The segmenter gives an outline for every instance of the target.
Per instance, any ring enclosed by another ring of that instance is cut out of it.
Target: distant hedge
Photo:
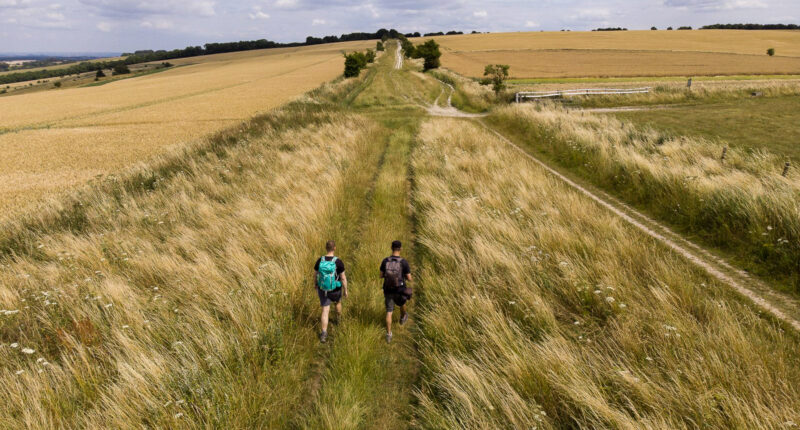
[[[701,27],[702,30],[709,29],[743,30],[800,30],[800,25],[794,24],[715,24]]]

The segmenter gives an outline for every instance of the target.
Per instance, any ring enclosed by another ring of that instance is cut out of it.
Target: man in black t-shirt
[[[406,310],[406,302],[411,299],[412,291],[407,285],[407,281],[412,281],[411,270],[408,261],[401,257],[402,245],[400,241],[393,241],[391,247],[392,251],[392,255],[384,259],[380,266],[380,275],[383,280],[383,288],[385,300],[387,333],[386,336],[387,343],[390,343],[392,339],[392,316],[395,305],[399,306],[401,313],[400,324],[402,325],[408,320],[408,314]]]
[[[343,297],[347,298],[347,282],[344,263],[339,259],[335,255],[336,246],[334,241],[327,241],[326,246],[327,254],[316,261],[314,268],[314,287],[317,292],[322,309],[321,318],[321,328],[320,341],[324,344],[327,340],[327,332],[330,308],[331,304],[335,304],[337,313],[337,318],[341,318],[342,310],[342,306],[341,301]],[[320,266],[323,260],[327,262],[333,262],[335,265],[335,280],[341,283],[341,286],[330,291],[326,291],[320,288],[320,282],[319,278],[320,272]]]

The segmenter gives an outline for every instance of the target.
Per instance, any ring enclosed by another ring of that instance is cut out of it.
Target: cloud
[[[126,17],[132,16],[135,17],[158,15],[183,15],[202,16],[207,17],[216,15],[215,2],[207,0],[79,0],[79,2],[96,10],[98,14],[105,16]]]
[[[712,11],[728,11],[742,9],[759,9],[766,8],[767,4],[761,0],[665,0],[663,4],[668,7],[671,7],[683,10]]]
[[[473,12],[473,16],[479,18],[484,18],[488,17],[488,14],[486,10],[478,10],[480,11],[475,11]]]
[[[30,0],[0,0],[0,8],[23,8],[27,7],[31,4]]]
[[[97,29],[102,32],[109,32],[113,29],[112,28],[111,24],[106,22],[98,22],[96,26]]]
[[[151,20],[146,20],[141,22],[140,26],[144,28],[154,29],[161,30],[166,30],[171,29],[175,26],[173,22],[165,19],[155,19]]]
[[[295,8],[299,6],[299,1],[297,0],[276,0],[274,3],[274,7],[281,9],[291,9]]]
[[[259,6],[255,6],[254,8],[253,6],[253,12],[249,14],[248,15],[251,20],[264,19],[269,19],[270,15],[262,11],[260,7]]]
[[[540,27],[540,24],[538,22],[530,20],[529,20],[525,22],[525,27],[528,28],[536,28]]]
[[[322,19],[313,19],[312,24],[312,26],[326,25],[326,20]]]

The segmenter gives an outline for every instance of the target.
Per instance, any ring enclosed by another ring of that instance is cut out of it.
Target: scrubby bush
[[[481,84],[486,85],[492,85],[492,88],[496,95],[499,95],[506,87],[505,80],[508,79],[510,66],[508,65],[497,64],[493,65],[486,65],[484,73],[485,79],[481,80]]]
[[[767,55],[772,56],[776,55],[775,54],[775,49],[773,48],[769,48],[767,51]]]
[[[96,80],[100,80],[98,79],[102,78],[106,77],[106,75],[102,69],[98,69],[96,74],[95,76]]]
[[[376,58],[376,54],[374,50],[368,49],[365,55],[367,63],[374,63],[374,62]]]
[[[54,85],[55,88],[61,88],[62,84],[60,81],[59,82],[55,82]]]
[[[438,68],[440,67],[440,62],[441,52],[438,44],[432,39],[414,48],[414,58],[420,58],[424,59],[424,63],[423,67],[425,71]]]
[[[357,77],[362,69],[366,68],[368,61],[367,55],[361,52],[354,52],[350,54],[345,54],[345,68],[344,75],[346,78]]]
[[[113,70],[113,75],[115,75],[130,74],[131,72],[127,65],[123,64],[118,64],[120,65],[115,66]]]
[[[384,42],[378,41],[376,45],[376,51],[380,52],[385,51],[385,48],[383,43]]]

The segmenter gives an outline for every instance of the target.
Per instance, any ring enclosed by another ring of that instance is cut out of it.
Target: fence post
[[[721,156],[721,161],[723,162],[725,161],[728,149],[727,145],[726,147],[723,148]]]
[[[788,160],[785,164],[782,174],[783,177],[786,177],[788,174],[790,167],[790,163]]]
[[[687,88],[690,88],[691,90],[692,84],[692,78],[689,78],[687,84]]]

